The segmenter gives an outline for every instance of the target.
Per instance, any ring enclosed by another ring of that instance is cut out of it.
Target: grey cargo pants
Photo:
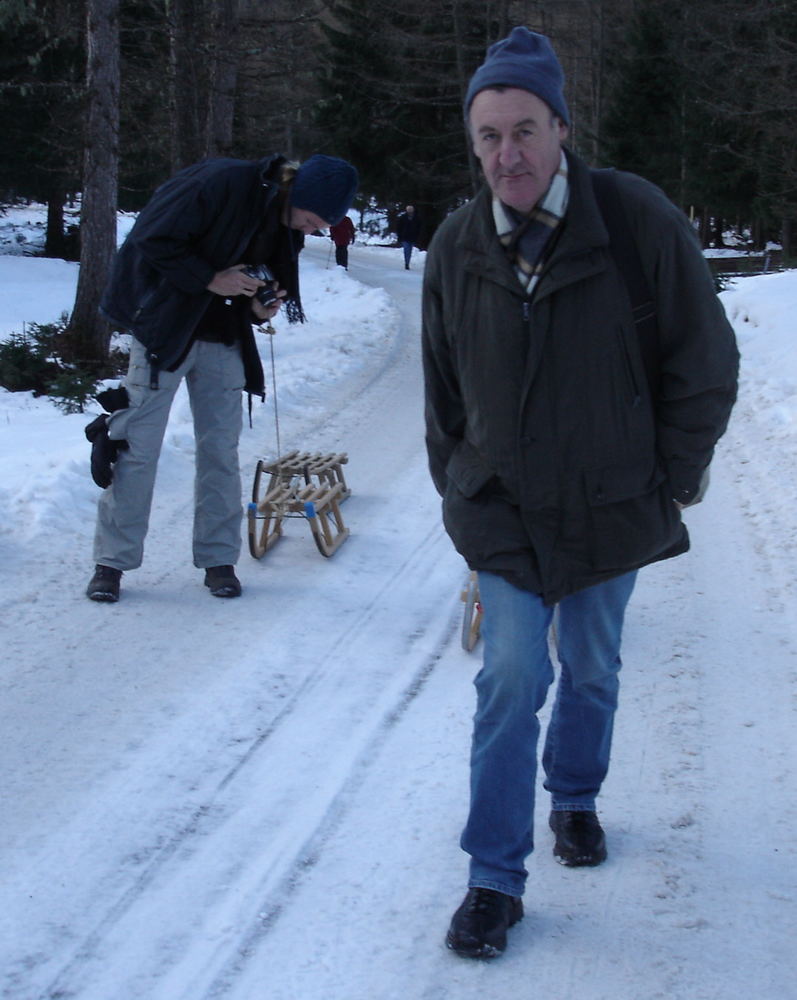
[[[128,450],[121,450],[114,468],[112,484],[100,496],[94,546],[94,562],[126,571],[141,566],[159,456],[172,402],[183,377],[186,381],[193,419],[196,449],[194,496],[193,562],[199,568],[236,563],[240,553],[242,508],[238,445],[242,424],[241,394],[244,384],[244,370],[238,347],[200,341],[195,342],[181,365],[173,372],[159,372],[159,388],[150,389],[150,371],[143,346],[133,338],[128,372],[125,383],[130,400],[130,408],[114,412],[108,421],[109,438],[128,441]]]

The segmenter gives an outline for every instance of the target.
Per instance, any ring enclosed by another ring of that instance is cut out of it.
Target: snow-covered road
[[[611,857],[599,870],[565,870],[552,861],[542,795],[524,920],[512,933],[508,954],[489,966],[456,959],[442,944],[448,920],[465,889],[466,864],[456,842],[465,811],[473,675],[480,655],[459,648],[461,562],[443,533],[424,455],[418,331],[420,272],[400,269],[399,252],[355,247],[349,277],[389,293],[383,337],[360,335],[360,311],[353,311],[350,352],[372,351],[372,360],[316,385],[308,370],[306,407],[293,379],[281,422],[282,449],[347,450],[346,478],[354,491],[342,510],[353,535],[331,560],[321,558],[299,519],[260,563],[241,555],[242,600],[210,600],[190,562],[191,436],[177,426],[161,468],[144,567],[124,577],[124,599],[114,606],[91,604],[81,594],[89,568],[93,494],[74,470],[74,503],[62,519],[64,468],[44,454],[36,487],[37,530],[0,539],[0,554],[16,571],[0,580],[4,659],[0,727],[2,758],[0,993],[4,1000],[452,1000],[538,996],[556,1000],[725,1000],[730,996],[777,1000],[792,995],[796,897],[794,702],[797,631],[793,570],[796,516],[781,504],[762,523],[756,491],[775,470],[755,423],[755,400],[743,392],[705,504],[689,512],[693,552],[643,572],[628,615],[624,680],[612,771],[600,803]],[[241,443],[245,493],[257,458],[273,448],[272,410],[263,408]],[[345,276],[325,269],[326,245],[308,250],[318,281],[340,285]],[[276,337],[278,387],[291,364],[288,329]],[[50,511],[46,499],[50,473],[60,484]]]

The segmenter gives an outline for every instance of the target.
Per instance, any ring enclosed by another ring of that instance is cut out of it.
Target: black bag
[[[654,301],[649,284],[643,270],[639,254],[625,209],[620,197],[613,168],[591,170],[593,190],[611,241],[609,247],[625,283],[630,298],[641,355],[653,399],[657,397],[657,386],[659,375],[658,329]]]

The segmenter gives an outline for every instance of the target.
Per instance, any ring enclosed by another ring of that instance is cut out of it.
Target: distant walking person
[[[397,221],[396,230],[398,240],[403,249],[405,265],[405,269],[410,269],[410,261],[413,249],[417,244],[420,227],[418,216],[413,205],[407,205],[405,212],[400,215]]]
[[[330,237],[335,246],[335,257],[337,265],[348,269],[348,246],[355,243],[355,230],[351,219],[346,215],[340,222],[330,227]]]
[[[242,590],[234,569],[240,551],[242,514],[238,443],[242,422],[241,391],[263,396],[265,379],[251,326],[272,317],[283,304],[290,322],[303,319],[299,294],[298,256],[305,235],[340,221],[350,208],[357,185],[357,172],[348,162],[319,154],[299,166],[276,154],[257,161],[212,158],[184,169],[154,192],[119,251],[100,308],[119,328],[132,334],[129,371],[109,416],[95,429],[92,472],[104,491],[99,501],[94,549],[95,571],[85,593],[94,601],[117,602],[122,572],[141,566],[159,457],[172,401],[183,378],[187,383],[196,440],[193,540],[193,564],[204,571],[204,583],[216,597],[238,597]],[[96,474],[94,458],[105,453],[108,467]]]

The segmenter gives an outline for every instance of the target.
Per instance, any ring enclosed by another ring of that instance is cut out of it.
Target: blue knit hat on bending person
[[[312,156],[300,166],[290,189],[289,200],[293,207],[310,211],[330,225],[334,225],[341,221],[351,207],[357,188],[359,179],[356,169],[345,160],[320,154]]]
[[[562,68],[547,37],[521,26],[514,28],[508,37],[495,43],[489,48],[484,62],[476,71],[470,81],[465,99],[464,110],[467,119],[472,101],[479,92],[492,87],[503,86],[527,90],[544,101],[565,124],[569,125],[569,113],[563,93],[564,75]]]

